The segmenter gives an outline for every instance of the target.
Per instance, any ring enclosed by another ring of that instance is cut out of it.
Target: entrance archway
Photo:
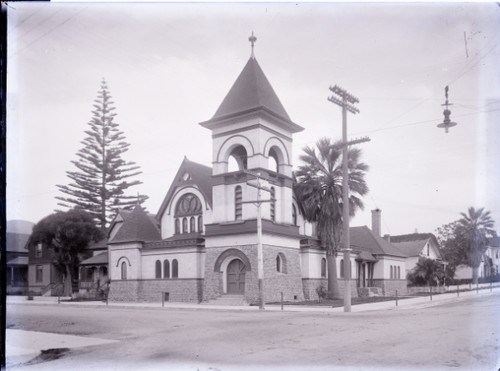
[[[246,267],[244,263],[239,259],[234,259],[228,264],[226,273],[227,277],[227,294],[233,294],[240,295],[244,294],[245,288],[245,279]]]

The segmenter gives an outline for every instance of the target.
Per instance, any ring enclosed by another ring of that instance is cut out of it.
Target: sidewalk
[[[216,310],[259,311],[259,306],[227,306],[212,304],[200,303],[165,302],[163,307],[162,303],[112,302],[107,303],[100,301],[92,301],[76,302],[66,301],[70,298],[62,298],[58,305],[58,297],[34,297],[34,300],[28,300],[23,296],[7,296],[6,300],[6,304],[38,305],[57,305],[87,307],[106,307],[130,309],[134,308],[139,309],[179,309],[202,310]],[[432,296],[432,300],[427,296],[416,297],[404,299],[399,299],[396,307],[396,300],[354,305],[351,306],[351,312],[364,312],[378,310],[399,310],[417,308],[424,308],[442,304],[446,304],[460,301],[469,298],[477,296],[486,296],[493,295],[500,292],[500,287],[495,288],[479,290],[460,292],[458,297],[456,292],[446,293]],[[344,312],[344,307],[339,307],[333,308],[328,306],[300,305],[284,305],[283,311],[296,312],[332,312],[336,313]],[[264,310],[273,311],[281,311],[281,305],[277,304],[267,304]]]

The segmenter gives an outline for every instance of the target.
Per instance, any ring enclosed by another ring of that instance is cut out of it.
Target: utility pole
[[[343,225],[344,247],[343,251],[345,288],[344,297],[344,312],[351,312],[351,273],[350,254],[351,250],[350,245],[349,218],[349,214],[348,165],[348,146],[354,144],[361,143],[371,140],[367,137],[348,142],[347,139],[347,111],[354,114],[359,113],[359,109],[353,106],[360,101],[350,94],[345,90],[336,85],[329,89],[339,97],[332,96],[327,99],[342,108],[342,125],[343,130],[342,139],[342,147],[343,151],[342,158],[343,159],[342,166],[343,179],[342,184],[343,216]]]
[[[258,242],[257,246],[258,274],[259,303],[259,309],[265,309],[264,290],[264,279],[263,256],[262,233],[262,228],[261,205],[263,203],[270,202],[274,202],[274,199],[264,200],[261,199],[261,191],[271,192],[270,188],[263,185],[261,181],[262,179],[260,173],[256,173],[246,170],[243,172],[256,178],[257,182],[255,185],[255,183],[247,182],[246,184],[252,187],[257,188],[257,200],[251,201],[242,201],[242,203],[251,203],[256,205],[257,209],[257,236]]]

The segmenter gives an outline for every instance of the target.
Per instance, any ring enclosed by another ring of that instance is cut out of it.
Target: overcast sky
[[[58,4],[9,2],[8,18],[7,218],[37,221],[56,209],[57,184],[69,184],[65,171],[75,169],[70,160],[76,160],[102,77],[106,79],[116,107],[116,120],[131,146],[124,159],[136,161],[142,168],[141,185],[130,190],[150,196],[145,207],[156,214],[183,157],[211,166],[211,132],[197,124],[212,117],[250,56],[249,34],[256,34],[255,56],[292,120],[306,129],[294,136],[294,167],[304,146],[313,144],[322,136],[341,138],[341,108],[327,101],[330,85],[338,84],[360,99],[358,115],[348,114],[348,137],[370,136],[371,142],[360,145],[370,170],[366,178],[371,192],[364,198],[365,210],[359,212],[350,225],[370,225],[370,209],[382,209],[382,233],[434,232],[437,226],[456,220],[470,206],[490,209],[500,230],[500,7],[494,3],[404,4],[187,4]],[[447,133],[435,126],[443,120],[444,87],[448,84],[453,120],[459,124]]]

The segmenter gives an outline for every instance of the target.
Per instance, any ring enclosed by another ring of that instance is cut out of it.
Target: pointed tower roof
[[[266,108],[282,118],[291,120],[257,61],[255,58],[250,58],[230,90],[219,107],[212,119],[212,120],[258,108]]]
[[[253,44],[256,39],[252,36],[249,40],[252,42],[252,55],[219,107],[214,115],[210,120],[200,123],[200,125],[210,129],[221,124],[225,120],[240,116],[257,112],[264,112],[280,122],[292,132],[297,132],[303,130],[302,127],[292,122],[286,111],[253,54]]]
[[[126,219],[124,219],[122,226],[117,233],[109,243],[136,242],[147,242],[161,240],[161,236],[158,229],[140,205],[137,205]]]

